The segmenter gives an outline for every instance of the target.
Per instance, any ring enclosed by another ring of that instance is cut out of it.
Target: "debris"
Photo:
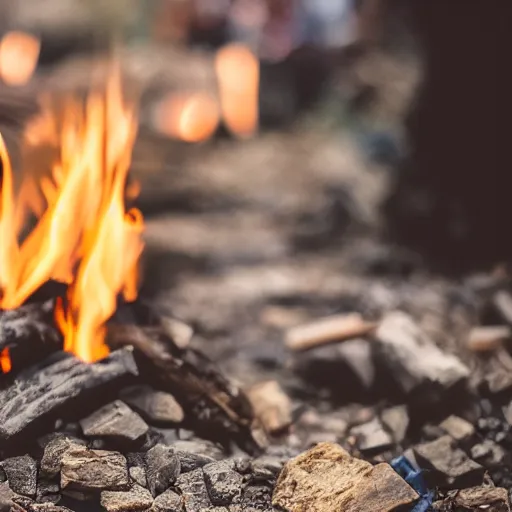
[[[84,435],[88,437],[107,437],[127,441],[135,441],[139,439],[148,432],[148,426],[141,417],[120,400],[117,400],[102,407],[89,416],[81,420],[80,422]]]
[[[277,381],[272,380],[256,384],[246,391],[248,397],[253,407],[255,416],[259,418],[266,431],[270,433],[276,433],[284,430],[292,423],[292,405],[290,400]]]
[[[44,447],[44,451],[40,465],[40,470],[42,475],[50,478],[56,476],[61,471],[62,458],[64,454],[68,449],[82,445],[86,443],[78,438],[70,437],[64,434],[59,433],[57,434],[53,434]]]
[[[469,349],[475,352],[484,352],[494,350],[500,347],[504,341],[510,338],[511,334],[511,329],[507,326],[479,326],[471,329],[469,335],[467,344]]]
[[[17,494],[33,498],[36,496],[37,480],[37,464],[35,460],[28,455],[27,455],[5,459],[1,464],[6,474],[11,490]]]
[[[481,443],[473,445],[471,449],[471,458],[480,463],[484,463],[484,461],[486,465],[495,465],[501,463],[505,457],[505,452],[503,448],[499,445],[489,439],[484,439]]]
[[[464,451],[453,447],[453,441],[451,437],[447,435],[434,441],[417,446],[414,450],[417,461],[421,467],[432,471],[430,474],[435,484],[442,487],[459,488],[463,488],[468,486],[481,484],[485,470],[481,465],[468,458]]]
[[[177,480],[177,487],[181,490],[185,506],[186,512],[200,512],[203,510],[208,510],[211,506],[203,475],[203,469],[196,469],[196,470],[180,475]]]
[[[393,441],[391,437],[384,429],[382,424],[378,418],[375,418],[367,423],[353,427],[350,431],[352,435],[356,436],[358,449],[362,452],[372,452],[372,453],[384,451],[392,445]]]
[[[209,497],[212,504],[216,506],[226,506],[231,504],[236,497],[240,495],[243,477],[238,473],[232,469],[231,465],[225,462],[214,462],[203,467],[204,478]]]
[[[135,484],[129,491],[102,491],[100,501],[102,506],[109,512],[129,512],[146,511],[153,503],[153,498],[151,494],[147,489]]]
[[[149,489],[154,497],[155,497],[167,490],[176,480],[180,473],[180,461],[173,448],[161,444],[157,444],[146,453],[146,475]]]
[[[418,499],[418,494],[386,463],[373,466],[367,462],[354,458],[338,445],[330,443],[322,443],[286,463],[279,477],[274,491],[272,503],[275,507],[296,511],[307,510],[314,512],[331,512],[337,510],[348,512],[356,512],[370,511],[381,512],[392,510],[397,507],[411,504]]]
[[[182,408],[173,396],[169,393],[162,391],[156,391],[148,386],[137,386],[124,390],[121,396],[122,400],[150,421],[155,422],[173,423],[177,424],[182,422],[184,418],[184,413]]]
[[[156,498],[153,503],[151,510],[151,512],[183,512],[183,500],[181,496],[172,490],[167,490]]]
[[[462,382],[466,381],[470,373],[468,368],[455,356],[442,352],[435,344],[420,328],[409,315],[396,311],[386,315],[377,330],[376,337],[379,342],[375,344],[380,359],[394,377],[404,393],[408,394],[428,383],[434,383],[441,386],[442,390],[446,390]]]
[[[125,379],[138,373],[131,348],[116,351],[99,363],[87,364],[68,354],[57,353],[39,365],[35,365],[20,373],[12,385],[0,392],[0,402],[3,406],[0,410],[0,441],[6,441],[19,434],[29,434],[37,425],[50,417],[56,417],[63,407],[72,402],[76,406],[90,401],[94,394],[99,395],[106,389],[117,388]]]
[[[82,447],[73,447],[65,452],[62,459],[61,480],[61,488],[86,492],[92,491],[111,490],[126,490],[129,486],[127,462],[124,456],[119,453],[97,450],[92,450]]]
[[[130,476],[133,480],[135,482],[142,487],[147,487],[147,483],[146,474],[144,468],[140,466],[133,466],[129,468],[129,474]]]
[[[414,506],[411,512],[427,512],[431,510],[432,503],[434,498],[435,492],[427,487],[421,470],[417,470],[408,458],[403,455],[392,461],[391,465],[396,472],[419,494],[420,499]]]
[[[406,405],[399,405],[385,409],[381,414],[381,420],[384,425],[391,433],[394,441],[399,444],[403,442],[405,438],[409,424],[409,417]]]
[[[455,415],[451,415],[442,422],[439,426],[448,434],[457,441],[462,441],[469,438],[474,435],[475,431],[475,427],[467,421]]]
[[[444,507],[450,506],[449,510],[455,510],[459,512],[487,511],[492,512],[511,512],[507,489],[502,488],[492,487],[472,487],[474,488],[463,489],[459,491],[451,491],[439,506]]]
[[[324,318],[311,323],[292,328],[286,334],[285,339],[285,343],[288,348],[294,351],[301,351],[308,350],[331,343],[336,343],[356,338],[367,336],[375,331],[378,324],[374,322],[368,322],[358,313],[342,314]]]

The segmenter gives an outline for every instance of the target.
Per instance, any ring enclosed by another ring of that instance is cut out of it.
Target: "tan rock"
[[[387,463],[373,466],[369,463],[353,457],[336,443],[320,443],[319,445],[291,460],[284,467],[278,479],[273,496],[273,505],[290,512],[385,512],[393,510],[399,506],[410,504],[418,498],[417,494]]]

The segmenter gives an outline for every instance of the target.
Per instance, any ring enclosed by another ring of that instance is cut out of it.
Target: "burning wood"
[[[0,137],[0,156],[4,167],[0,193],[0,270],[1,308],[10,309],[19,307],[46,281],[52,279],[68,284],[67,302],[59,301],[56,310],[56,320],[65,337],[64,349],[89,362],[103,358],[109,353],[104,341],[104,324],[116,309],[117,296],[121,293],[128,302],[137,296],[137,262],[143,247],[141,236],[143,224],[141,213],[137,209],[125,210],[125,196],[126,180],[137,126],[134,106],[123,104],[119,72],[115,72],[104,91],[91,92],[84,108],[78,101],[69,101],[64,115],[60,137],[60,156],[51,171],[51,176],[40,180],[31,196],[22,198],[15,204],[11,164],[3,141]],[[16,220],[25,218],[29,213],[38,217],[38,222],[23,242],[19,242],[22,224]],[[22,186],[22,192],[26,194],[32,190]],[[36,203],[43,208],[33,208]]]

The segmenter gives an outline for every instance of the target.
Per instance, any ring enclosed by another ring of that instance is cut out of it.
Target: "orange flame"
[[[216,56],[215,65],[223,117],[225,123],[232,133],[243,138],[252,136],[257,129],[259,113],[258,109],[259,83],[259,76],[260,72],[258,59],[250,49],[240,44],[230,44],[219,50]]]
[[[12,367],[10,356],[8,348],[4,348],[0,353],[0,368],[4,374],[10,372]]]
[[[216,129],[219,123],[220,117],[219,109],[215,100],[212,96],[207,93],[195,92],[197,93],[185,93],[171,94],[164,99],[156,108],[154,118],[156,128],[163,134],[183,140],[187,142],[200,142],[206,140],[212,136]]]
[[[26,84],[32,76],[35,70],[39,56],[40,50],[40,43],[39,39],[29,34],[22,32],[13,31],[6,33],[0,42],[0,76],[4,83],[14,86],[18,86]]]
[[[78,101],[70,101],[65,111],[60,138],[60,157],[52,169],[51,177],[21,188],[19,204],[30,207],[38,217],[37,224],[20,246],[18,240],[20,223],[14,221],[20,217],[14,207],[11,166],[5,146],[0,136],[0,157],[3,163],[3,176],[0,192],[0,285],[1,292],[0,307],[10,309],[18,307],[39,287],[50,278],[69,284],[66,309],[62,301],[57,304],[55,315],[57,323],[64,334],[64,348],[89,363],[108,355],[108,348],[104,341],[104,324],[115,310],[118,295],[122,292],[126,300],[134,300],[137,295],[137,263],[143,248],[142,237],[143,221],[141,213],[135,209],[126,212],[124,203],[126,182],[137,125],[134,108],[123,104],[119,72],[109,82],[105,91],[91,93],[84,108]],[[43,196],[43,204],[33,196],[36,192]]]

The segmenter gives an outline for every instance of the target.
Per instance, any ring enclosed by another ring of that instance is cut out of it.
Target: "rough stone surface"
[[[30,507],[28,512],[72,512],[69,508],[62,506],[56,505],[52,503],[43,503],[41,504],[32,504]]]
[[[141,417],[121,401],[117,400],[104,406],[86,418],[82,419],[80,422],[84,435],[88,436],[105,437],[112,437],[129,441],[134,441],[140,438],[148,432],[148,426]]]
[[[147,482],[146,473],[144,468],[140,466],[134,466],[129,468],[129,472],[130,476],[133,480],[135,482],[142,487],[147,487]]]
[[[72,448],[65,452],[62,460],[61,479],[61,488],[65,489],[81,491],[122,490],[126,490],[129,486],[127,462],[124,456],[118,453],[98,450],[91,450],[81,447]]]
[[[207,490],[212,504],[218,506],[225,506],[231,504],[240,494],[243,477],[232,468],[233,465],[226,462],[214,462],[203,467],[204,478]]]
[[[501,463],[505,457],[506,454],[504,449],[499,445],[489,439],[486,439],[481,442],[483,443],[476,444],[471,447],[471,458],[476,461],[480,463],[484,463],[488,465],[495,465]]]
[[[40,465],[41,475],[48,477],[54,477],[61,471],[62,458],[67,450],[74,447],[77,448],[85,444],[83,441],[63,434],[56,434],[47,441],[44,447],[44,453]]]
[[[127,389],[122,393],[121,398],[129,405],[145,418],[151,422],[180,423],[184,420],[184,412],[181,406],[172,395],[166,392],[154,390],[148,386],[138,386]]]
[[[35,460],[28,455],[23,455],[25,456],[14,457],[6,459],[2,462],[2,465],[7,477],[9,483],[9,487],[16,493],[28,497],[34,498],[36,494],[37,484],[37,464]]]
[[[409,417],[406,405],[399,405],[384,410],[381,415],[381,420],[385,427],[390,431],[394,441],[397,443],[402,443],[405,438],[409,424]]]
[[[37,484],[37,490],[36,501],[39,503],[52,503],[57,504],[60,500],[60,489],[58,483],[51,481],[45,479],[39,478]]]
[[[180,461],[181,467],[181,471],[183,473],[195,470],[215,461],[213,458],[205,455],[197,454],[185,451],[180,450],[175,452]]]
[[[365,512],[369,511],[382,512],[413,503],[418,497],[417,493],[386,464],[380,464],[374,467],[367,462],[355,458],[338,445],[331,443],[322,443],[293,459],[286,464],[279,477],[273,494],[272,505],[296,512],[330,512],[340,510],[347,512]]]
[[[182,497],[172,490],[167,490],[155,499],[151,508],[151,512],[183,512],[183,501]]]
[[[158,444],[146,453],[146,474],[148,487],[154,497],[155,497],[167,490],[177,479],[181,471],[180,462],[173,448],[160,444]]]
[[[211,506],[208,493],[203,476],[203,471],[202,468],[180,475],[177,481],[177,486],[182,493],[186,512],[201,512],[204,510],[209,510]]]
[[[351,429],[351,434],[356,436],[358,448],[363,452],[374,452],[383,451],[392,445],[393,441],[391,437],[384,429],[378,418],[374,418],[372,421],[358,426]]]
[[[433,480],[436,485],[454,488],[463,488],[468,486],[481,484],[484,473],[484,468],[479,464],[468,458],[464,451],[454,447],[452,438],[449,436],[443,436],[437,440],[417,446],[414,450],[417,462],[422,468],[430,470],[429,475]]]
[[[470,437],[475,433],[475,428],[472,424],[461,418],[455,415],[451,415],[443,421],[440,425],[441,428],[454,439],[458,441],[461,441]]]
[[[476,511],[497,512],[510,512],[511,509],[507,490],[503,488],[489,487],[475,487],[448,493],[447,497],[441,502],[434,503],[434,510],[453,510],[459,512],[472,512]]]
[[[102,506],[109,512],[133,512],[144,511],[151,507],[153,503],[153,498],[150,492],[146,489],[138,485],[133,485],[129,491],[120,492],[112,491],[102,491],[100,501]]]
[[[447,389],[467,379],[470,373],[468,367],[461,362],[457,357],[443,352],[436,345],[421,329],[409,315],[396,311],[386,315],[377,330],[376,337],[378,341],[375,345],[380,360],[396,378],[397,382],[404,393],[410,393],[426,383],[433,383],[440,385],[442,389]]]

